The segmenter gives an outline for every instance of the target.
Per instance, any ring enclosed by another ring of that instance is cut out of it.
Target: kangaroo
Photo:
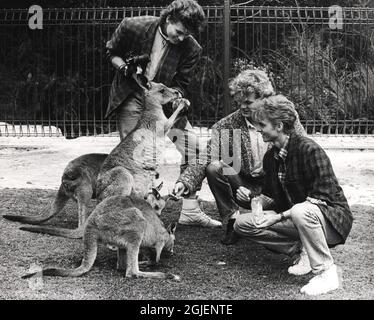
[[[88,215],[88,208],[91,198],[96,199],[96,181],[101,167],[108,154],[92,153],[90,154],[85,154],[70,161],[64,170],[61,180],[61,184],[49,211],[37,216],[3,215],[4,218],[13,221],[29,224],[40,224],[51,219],[62,211],[62,210],[70,198],[78,203],[78,228],[82,227]],[[43,233],[43,226],[39,231]]]
[[[130,194],[137,195],[141,197],[147,194],[152,185],[154,178],[158,176],[158,168],[157,157],[163,150],[161,143],[163,141],[165,134],[172,126],[176,120],[178,115],[184,107],[189,105],[189,101],[185,99],[180,99],[179,91],[167,87],[160,83],[149,82],[146,87],[142,86],[143,96],[143,109],[142,114],[135,128],[112,150],[103,163],[97,178],[96,189],[98,203],[109,197],[118,195],[129,196]],[[19,228],[25,231],[46,233],[59,236],[71,238],[81,238],[83,234],[83,228],[82,226],[75,230],[43,226],[28,226]],[[177,99],[179,101],[176,109],[169,119],[164,115],[162,105]],[[156,130],[160,128],[161,126],[162,130]]]
[[[166,230],[155,209],[156,205],[161,210],[165,207],[165,202],[158,192],[161,186],[157,188],[153,188],[151,192],[143,198],[136,196],[132,196],[116,195],[108,197],[98,204],[86,221],[83,235],[84,251],[83,258],[80,266],[75,269],[47,268],[42,270],[42,275],[47,276],[78,277],[88,272],[92,267],[97,255],[98,240],[108,245],[118,248],[118,254],[117,269],[122,270],[126,269],[125,277],[143,277],[163,279],[169,278],[176,280],[180,280],[179,276],[173,274],[160,272],[144,272],[139,270],[139,265],[138,256],[140,247],[155,248],[156,252],[156,265],[160,260],[160,256],[163,249],[173,255],[173,250],[175,238],[176,223],[172,223]],[[31,273],[23,276],[22,278],[29,278],[37,273]]]

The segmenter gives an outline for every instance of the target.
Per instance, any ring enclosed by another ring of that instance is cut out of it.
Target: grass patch
[[[158,270],[171,272],[181,276],[181,281],[142,279],[126,279],[121,273],[116,271],[116,254],[100,244],[95,265],[89,273],[79,278],[44,277],[44,288],[40,292],[29,289],[27,280],[20,279],[32,263],[73,267],[80,264],[83,247],[81,241],[24,232],[18,229],[20,224],[0,218],[0,250],[1,254],[0,267],[0,299],[236,299],[310,299],[299,293],[300,287],[304,285],[311,276],[295,277],[287,274],[287,268],[291,262],[287,257],[269,252],[261,246],[243,239],[236,246],[222,246],[219,241],[223,233],[221,229],[216,230],[197,227],[178,226],[176,234],[175,253],[173,257],[163,260]],[[372,232],[374,225],[374,207],[360,205],[352,207],[355,219],[353,228],[346,244],[332,249],[335,261],[343,269],[343,288],[329,294],[318,297],[318,299],[374,299],[374,273],[373,269],[374,247],[374,236]],[[0,214],[14,214],[33,215],[47,209],[55,194],[54,190],[28,189],[0,189]],[[76,204],[70,202],[62,213],[47,224],[72,228],[77,225]],[[162,216],[165,224],[178,219],[181,203],[169,202]],[[205,212],[218,219],[215,203],[204,202]],[[96,205],[93,200],[91,210]]]

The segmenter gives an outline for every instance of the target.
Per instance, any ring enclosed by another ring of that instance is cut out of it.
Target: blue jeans
[[[318,273],[329,268],[333,263],[333,259],[330,252],[329,245],[334,245],[341,242],[340,236],[324,216],[318,206],[306,201],[295,205],[291,209],[291,218],[282,222],[279,222],[267,228],[260,229],[255,226],[251,212],[245,213],[237,217],[234,227],[235,232],[254,241],[263,245],[272,251],[285,254],[292,256],[300,250],[300,241],[308,255],[313,273]],[[275,214],[270,211],[264,211],[264,214]]]

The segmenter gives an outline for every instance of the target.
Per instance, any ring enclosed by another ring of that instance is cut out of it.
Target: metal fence
[[[308,133],[339,134],[374,134],[374,63],[373,40],[374,10],[367,8],[341,8],[341,26],[327,8],[311,8],[232,6],[225,0],[223,6],[203,7],[207,17],[206,27],[197,38],[203,48],[203,54],[189,89],[192,108],[189,117],[194,126],[208,127],[236,108],[230,100],[226,83],[231,76],[250,66],[265,68],[271,76],[277,91],[286,95],[294,102]],[[43,29],[31,30],[28,26],[28,9],[10,9],[0,10],[0,135],[50,136],[64,134],[67,138],[85,135],[103,135],[116,131],[116,119],[104,119],[113,70],[104,57],[106,41],[123,18],[141,15],[159,15],[161,8],[124,8],[60,9],[43,10]]]

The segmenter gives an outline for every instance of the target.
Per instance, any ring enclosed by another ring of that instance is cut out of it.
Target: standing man
[[[129,77],[131,67],[125,60],[130,56],[136,56],[149,55],[150,62],[140,62],[141,72],[150,81],[161,83],[179,91],[181,97],[185,97],[195,68],[200,58],[202,49],[193,36],[199,32],[206,18],[200,5],[195,0],[175,0],[165,9],[161,13],[161,17],[147,16],[125,18],[119,25],[106,45],[108,59],[117,71],[114,78],[110,92],[108,108],[106,114],[106,118],[116,113],[118,121],[119,132],[121,140],[135,127],[142,111],[141,100],[141,95],[130,87]],[[173,128],[182,130],[183,136],[174,137],[172,129],[169,135],[178,150],[184,157],[184,163],[189,155],[197,153],[198,140],[185,113],[179,119]],[[220,226],[220,222],[210,219],[208,226]],[[168,110],[165,115],[170,116],[173,110]],[[180,168],[182,172],[187,164],[183,164]],[[185,141],[189,141],[187,149]]]
[[[339,285],[337,269],[329,248],[344,243],[352,227],[353,217],[342,189],[339,184],[328,157],[322,148],[308,137],[296,135],[293,129],[296,118],[293,104],[281,94],[262,100],[262,106],[255,115],[264,141],[274,143],[273,147],[265,154],[263,166],[265,174],[264,181],[264,187],[260,198],[264,205],[274,210],[265,211],[262,221],[257,221],[251,212],[238,216],[234,225],[234,230],[241,235],[262,244],[270,250],[292,256],[301,252],[299,261],[288,269],[289,274],[302,275],[312,271],[315,275],[310,282],[301,288],[301,292],[310,295],[319,295],[337,289]],[[242,201],[251,201],[248,196]]]
[[[209,186],[214,196],[221,219],[226,223],[226,232],[220,243],[228,245],[238,242],[238,235],[234,232],[233,225],[241,207],[249,209],[251,204],[240,200],[249,194],[260,194],[263,182],[262,160],[269,147],[269,143],[263,140],[261,135],[254,126],[253,115],[262,99],[274,95],[275,91],[267,74],[261,70],[245,69],[229,82],[230,92],[239,109],[217,122],[212,128],[212,136],[207,147],[207,161],[200,164],[190,164],[177,180],[174,189],[174,193],[194,194],[206,176]],[[194,216],[189,210],[182,207],[179,223],[189,225],[204,225],[204,220],[201,220],[201,215]],[[295,125],[297,134],[304,135],[305,131],[298,119]]]

